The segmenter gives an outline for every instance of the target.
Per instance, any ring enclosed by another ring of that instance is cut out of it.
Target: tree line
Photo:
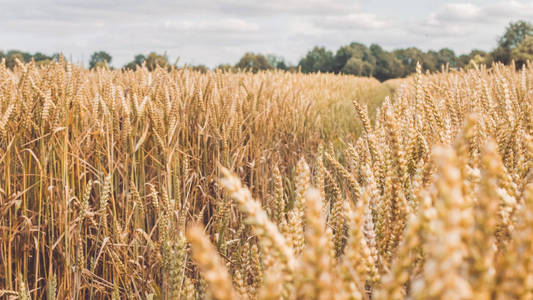
[[[415,47],[387,51],[377,44],[373,44],[368,47],[363,44],[355,42],[340,47],[335,53],[323,47],[314,47],[295,65],[288,64],[282,57],[270,54],[266,55],[249,52],[245,53],[235,65],[227,64],[221,64],[215,68],[225,71],[246,70],[253,72],[276,69],[291,71],[300,71],[304,73],[323,72],[374,77],[381,81],[393,78],[404,77],[414,72],[418,61],[424,70],[431,71],[437,71],[446,66],[453,68],[469,68],[475,65],[484,64],[490,65],[495,62],[509,64],[514,61],[519,68],[529,60],[533,60],[533,25],[525,21],[517,21],[508,25],[492,51],[474,50],[467,54],[457,56],[454,51],[448,48],[444,48],[437,51],[431,50],[425,52]],[[38,66],[54,60],[59,60],[60,54],[57,53],[49,56],[39,52],[32,54],[16,50],[11,50],[6,53],[0,51],[0,61],[3,57],[8,68],[13,68],[16,64],[16,60],[28,62],[33,60]],[[122,69],[134,69],[138,66],[145,65],[150,71],[158,67],[168,68],[175,67],[177,63],[170,64],[166,53],[162,54],[152,52],[147,55],[137,54],[132,61],[124,65]],[[92,54],[89,61],[89,68],[108,67],[112,61],[112,56],[104,51],[99,51]],[[192,65],[187,67],[202,72],[210,70],[204,65]]]

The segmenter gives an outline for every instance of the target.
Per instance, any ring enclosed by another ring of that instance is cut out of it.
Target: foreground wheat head
[[[533,150],[531,98],[531,69],[513,70],[498,65],[494,70],[479,69],[468,72],[454,72],[424,76],[420,72],[392,98],[387,99],[379,110],[373,126],[364,107],[354,102],[364,133],[342,153],[332,147],[320,148],[315,158],[313,177],[303,159],[298,163],[295,198],[280,205],[278,200],[262,208],[235,176],[224,169],[221,185],[235,201],[251,231],[251,238],[236,253],[246,252],[256,245],[262,254],[262,261],[231,261],[229,272],[239,279],[233,282],[242,298],[257,299],[529,299],[533,297],[531,251],[533,178],[531,172]],[[279,199],[283,186],[274,172],[273,199]],[[249,281],[241,281],[242,274],[248,274]]]
[[[456,299],[528,299],[533,297],[532,231],[533,225],[533,123],[532,106],[533,65],[519,70],[503,66],[425,75],[420,70],[378,108],[362,101],[364,86],[375,84],[370,80],[323,74],[309,75],[281,73],[198,73],[187,70],[88,71],[63,61],[42,67],[21,63],[13,72],[0,66],[0,297],[63,299]],[[346,104],[355,106],[348,114],[340,114]]]

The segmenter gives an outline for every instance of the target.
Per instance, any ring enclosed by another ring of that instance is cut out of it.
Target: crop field
[[[204,73],[185,68],[138,67],[134,70],[85,69],[62,59],[42,65],[17,61],[13,70],[0,63],[0,299],[423,299],[533,299],[533,65],[527,64],[521,69],[496,63],[489,69],[482,65],[463,70],[447,69],[432,74],[418,70],[409,77],[381,83],[377,79],[349,75],[271,71],[250,72],[217,70]]]

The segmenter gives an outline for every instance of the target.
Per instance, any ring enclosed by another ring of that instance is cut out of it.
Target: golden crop
[[[200,73],[182,70],[88,71],[63,61],[45,66],[21,64],[13,71],[0,68],[0,297],[76,299],[366,299],[526,299],[533,297],[533,190],[532,180],[533,132],[532,98],[533,66],[519,70],[503,66],[423,75],[421,71],[400,83],[392,97],[385,97],[390,90],[372,79],[324,74],[305,75],[279,72],[249,73]]]

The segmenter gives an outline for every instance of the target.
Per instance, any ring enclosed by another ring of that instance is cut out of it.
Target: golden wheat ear
[[[193,258],[207,284],[210,293],[214,299],[221,300],[239,299],[238,295],[235,291],[232,284],[231,278],[222,259],[219,255],[202,228],[198,225],[190,225],[186,233],[186,236],[191,246]]]

